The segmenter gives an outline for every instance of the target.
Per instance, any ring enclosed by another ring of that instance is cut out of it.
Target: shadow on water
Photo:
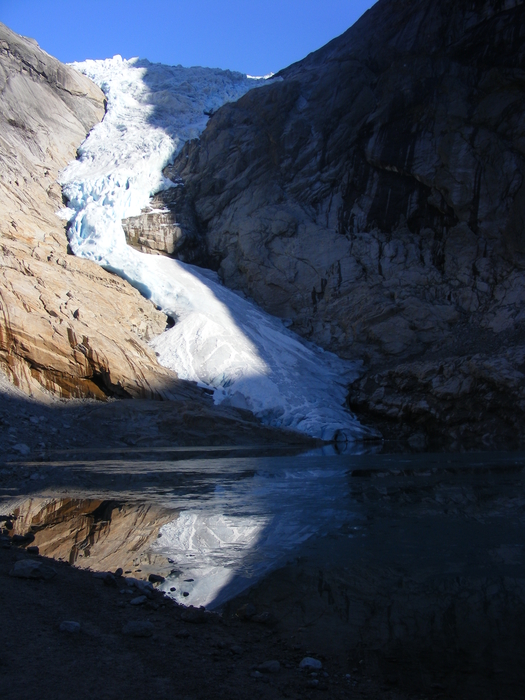
[[[337,656],[366,672],[379,673],[388,687],[408,687],[429,697],[520,698],[525,647],[525,453],[509,453],[322,456],[236,456],[231,453],[195,459],[115,459],[94,453],[82,460],[63,453],[55,464],[56,476],[43,483],[29,479],[30,498],[4,489],[3,505],[14,514],[12,535],[32,533],[43,554],[69,560],[79,566],[107,570],[121,566],[130,576],[145,577],[154,572],[165,577],[162,588],[179,602],[233,611],[243,602],[252,602],[257,611],[267,612],[306,647]],[[33,469],[28,461],[16,469]]]

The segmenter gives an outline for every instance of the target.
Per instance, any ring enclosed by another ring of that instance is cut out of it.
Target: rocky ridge
[[[55,214],[63,206],[61,191],[56,179],[60,170],[75,157],[76,150],[88,132],[104,115],[104,95],[92,82],[42,51],[34,41],[17,35],[0,24],[0,217],[0,366],[17,386],[39,395],[44,388],[64,397],[88,397],[103,398],[107,396],[160,397],[177,387],[177,377],[159,366],[154,353],[144,342],[165,329],[166,317],[129,285],[93,263],[68,256],[65,226]]]
[[[370,372],[351,393],[352,406],[383,422],[415,424],[409,430],[427,430],[417,405],[446,365],[453,374],[460,368],[470,390],[432,395],[434,432],[445,436],[449,430],[450,402],[469,395],[465,407],[484,406],[469,418],[469,435],[502,437],[524,422],[522,350],[525,336],[524,101],[525,47],[525,6],[522,0],[484,0],[458,5],[450,0],[381,0],[348,31],[302,61],[280,72],[279,79],[216,111],[200,139],[187,144],[166,174],[184,180],[185,196],[197,215],[196,237],[203,231],[209,257],[227,285],[243,291],[268,311],[290,321],[293,330],[346,358],[366,358]],[[508,419],[493,420],[507,387],[497,369],[502,361],[507,362],[519,389],[506,397]],[[492,378],[490,391],[478,372],[480,361]],[[376,387],[384,385],[392,400],[377,401]]]

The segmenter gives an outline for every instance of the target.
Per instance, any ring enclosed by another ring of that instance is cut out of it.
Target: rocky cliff
[[[167,319],[126,283],[92,263],[68,255],[65,227],[55,213],[63,206],[61,191],[56,179],[59,172],[76,155],[76,150],[88,132],[104,116],[104,95],[92,82],[42,51],[34,41],[17,35],[0,23],[0,366],[16,384],[28,392],[38,392],[41,386],[63,396],[89,396],[103,399],[106,395],[158,397],[176,386],[177,377],[157,365],[155,354],[144,342],[164,329]]]
[[[304,60],[282,71],[276,80],[215,112],[200,140],[188,143],[167,173],[184,180],[186,197],[196,213],[198,230],[203,232],[208,251],[227,286],[242,290],[270,312],[292,321],[292,329],[347,358],[365,357],[370,371],[350,392],[351,405],[397,435],[401,431],[457,437],[511,437],[522,427],[525,415],[524,373],[525,303],[525,3],[521,0],[474,0],[466,4],[443,0],[380,0],[350,30]]]

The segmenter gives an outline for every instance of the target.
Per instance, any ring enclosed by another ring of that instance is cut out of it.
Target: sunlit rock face
[[[293,321],[292,329],[343,356],[366,358],[373,374],[412,360],[433,362],[436,375],[444,358],[462,358],[465,367],[472,355],[482,352],[490,357],[504,347],[522,345],[525,326],[525,184],[525,102],[523,84],[525,61],[525,9],[522,2],[481,1],[473,3],[421,0],[404,3],[380,0],[353,28],[318,51],[279,73],[282,80],[247,94],[236,103],[224,106],[213,116],[200,140],[187,144],[167,174],[182,176],[210,252],[226,285],[243,290],[270,312]],[[486,410],[479,418],[479,434],[484,434],[483,415],[497,408],[488,394],[477,394],[478,375],[470,372],[473,401],[487,398]],[[399,390],[401,405],[412,402],[412,386],[425,390],[413,370],[412,380]],[[369,405],[381,418],[399,420],[400,408],[383,410],[376,400]],[[435,409],[441,417],[448,409],[438,401]],[[512,404],[523,419],[520,401]]]
[[[27,392],[38,393],[43,387],[64,397],[81,396],[104,398],[108,395],[157,397],[176,383],[176,375],[161,368],[146,341],[164,330],[166,317],[129,285],[89,261],[82,261],[68,255],[65,225],[55,214],[63,205],[60,185],[55,182],[59,172],[75,155],[76,150],[92,126],[103,118],[105,109],[103,92],[89,80],[42,51],[34,41],[17,35],[0,23],[0,236],[0,365],[12,381]]]
[[[205,241],[200,234],[198,223],[193,209],[184,196],[184,190],[180,187],[173,187],[158,193],[152,197],[148,206],[144,208],[141,214],[123,219],[122,223],[127,243],[144,253],[162,254],[175,257],[185,262],[201,264],[207,262],[207,254]]]

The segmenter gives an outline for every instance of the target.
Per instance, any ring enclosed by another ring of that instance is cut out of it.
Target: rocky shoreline
[[[378,680],[346,665],[338,658],[325,658],[295,642],[288,629],[270,614],[260,615],[245,606],[231,615],[220,615],[178,605],[158,592],[152,584],[109,572],[105,573],[81,571],[65,563],[47,559],[13,544],[8,534],[0,537],[0,578],[2,582],[2,633],[8,642],[0,658],[0,682],[5,700],[27,697],[38,688],[41,694],[61,700],[72,697],[82,700],[96,696],[104,700],[115,700],[122,697],[197,700],[225,698],[244,700],[254,696],[271,699],[328,697],[340,699],[354,697],[390,700],[410,700],[413,696],[380,688]]]

